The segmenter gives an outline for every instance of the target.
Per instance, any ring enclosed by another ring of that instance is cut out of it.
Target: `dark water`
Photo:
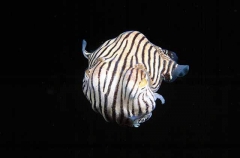
[[[74,2],[61,1],[53,3],[36,3],[38,2],[8,4],[7,21],[4,25],[9,35],[5,40],[10,43],[7,50],[7,57],[1,60],[10,59],[3,67],[1,87],[3,91],[1,106],[0,135],[1,148],[7,155],[3,157],[10,157],[14,154],[32,157],[96,157],[106,153],[108,156],[121,157],[212,157],[216,155],[227,158],[230,150],[237,147],[237,141],[228,141],[229,121],[229,107],[235,105],[233,98],[233,88],[238,87],[236,77],[240,77],[235,65],[237,60],[235,50],[237,41],[232,40],[237,36],[235,32],[237,25],[237,16],[238,10],[232,0],[225,4],[217,1],[199,2],[162,2],[138,1],[134,2],[124,1],[113,2],[107,1],[78,1]],[[87,66],[87,61],[81,53],[81,42],[83,38],[88,42],[87,50],[92,51],[99,47],[103,42],[129,30],[137,30],[143,33],[153,43],[159,46],[176,52],[179,59],[179,64],[187,64],[191,68],[186,76],[171,83],[163,83],[159,93],[163,95],[166,100],[166,104],[162,105],[158,99],[157,107],[153,112],[152,118],[138,128],[126,128],[110,123],[106,123],[100,115],[93,112],[82,91],[82,82],[84,71]]]

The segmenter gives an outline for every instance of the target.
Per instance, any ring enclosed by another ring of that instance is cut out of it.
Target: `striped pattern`
[[[172,78],[172,72],[178,65],[174,59],[176,56],[175,52],[170,53],[153,44],[141,33],[137,31],[129,31],[121,34],[117,37],[109,40],[102,44],[97,50],[92,53],[85,51],[86,43],[87,42],[83,41],[83,54],[88,60],[89,64],[83,80],[83,92],[92,105],[92,109],[96,112],[101,114],[107,122],[111,121],[116,122],[121,125],[127,125],[133,127],[139,127],[140,123],[144,122],[150,118],[155,107],[155,103],[156,99],[160,99],[164,104],[164,99],[161,95],[156,93],[161,84],[162,80],[170,81]]]

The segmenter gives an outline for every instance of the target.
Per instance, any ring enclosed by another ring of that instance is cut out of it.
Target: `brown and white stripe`
[[[92,105],[92,109],[102,115],[106,121],[113,121],[118,123],[118,124],[138,127],[140,122],[141,123],[145,121],[151,117],[151,113],[155,107],[155,101],[158,97],[164,104],[164,100],[161,95],[156,93],[161,84],[162,80],[169,81],[176,79],[172,76],[172,72],[179,66],[176,62],[177,57],[175,53],[161,48],[153,44],[141,33],[137,31],[129,31],[121,34],[115,38],[107,41],[103,44],[94,52],[90,53],[85,50],[86,45],[86,41],[83,41],[83,48],[82,48],[84,56],[88,59],[89,64],[83,80],[83,92]]]

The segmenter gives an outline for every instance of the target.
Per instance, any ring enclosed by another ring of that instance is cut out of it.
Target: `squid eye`
[[[88,75],[90,74],[90,70],[88,69],[84,72]]]
[[[88,69],[85,71],[85,77],[89,78],[90,74],[91,71]]]

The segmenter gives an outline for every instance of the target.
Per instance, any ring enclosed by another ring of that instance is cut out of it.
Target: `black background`
[[[211,157],[217,154],[221,157],[228,157],[229,149],[237,147],[237,142],[228,141],[229,121],[229,107],[234,105],[233,96],[233,88],[237,87],[236,79],[239,75],[236,70],[237,58],[235,51],[237,43],[236,39],[237,19],[238,10],[233,0],[223,3],[216,1],[188,1],[183,2],[177,1],[74,1],[69,2],[65,0],[53,2],[23,2],[11,3],[5,6],[6,10],[3,22],[6,46],[2,59],[1,88],[3,92],[0,113],[0,137],[1,149],[6,152],[9,157],[13,154],[35,157],[96,157],[106,153],[110,156],[119,157],[160,157],[164,156],[177,157]],[[153,111],[153,117],[138,128],[121,127],[116,124],[104,122],[103,117],[93,111],[82,91],[82,82],[84,71],[88,64],[81,51],[82,38],[87,40],[87,50],[91,52],[98,48],[102,43],[128,30],[136,30],[141,32],[153,43],[159,46],[176,52],[179,58],[179,64],[189,65],[190,69],[188,74],[172,83],[163,83],[159,91],[164,97],[167,102],[163,105],[157,100],[158,107]]]

